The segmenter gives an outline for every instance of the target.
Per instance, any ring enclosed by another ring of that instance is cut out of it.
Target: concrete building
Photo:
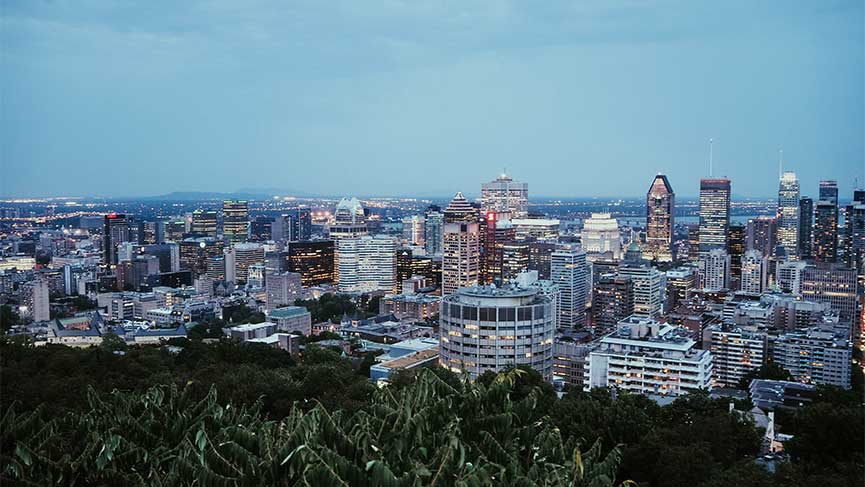
[[[558,337],[554,340],[553,367],[553,380],[554,384],[560,382],[563,387],[572,387],[582,389],[584,385],[586,361],[591,350],[591,345],[584,343],[580,343]]]
[[[249,230],[249,206],[247,201],[239,200],[227,200],[223,202],[223,237],[229,245],[246,242],[248,238]]]
[[[622,254],[621,239],[617,220],[611,217],[610,213],[592,213],[591,217],[585,220],[581,235],[581,245],[585,252],[593,254],[602,254],[607,253],[611,254],[613,259],[622,259]]]
[[[442,295],[446,296],[454,293],[461,288],[476,286],[480,281],[481,264],[480,245],[480,230],[475,211],[461,193],[457,193],[445,211],[445,219],[443,235],[442,284]]]
[[[439,314],[441,297],[424,294],[416,294],[412,293],[386,296],[381,299],[380,305],[382,314],[392,314],[399,319],[409,318],[423,320],[429,319]]]
[[[366,293],[378,291],[393,293],[397,291],[397,265],[396,258],[397,242],[393,237],[381,235],[342,239],[338,241],[338,288],[340,292],[355,293]]]
[[[728,178],[706,178],[700,180],[700,205],[699,214],[700,218],[699,231],[699,252],[707,252],[713,249],[722,249],[726,251],[728,247],[727,237],[729,231],[730,219],[731,183]]]
[[[703,348],[711,351],[713,363],[713,378],[715,387],[723,387],[738,388],[741,380],[750,372],[757,369],[764,363],[766,356],[766,334],[726,325],[711,325],[703,331]]]
[[[492,212],[511,218],[525,218],[528,214],[528,184],[513,180],[509,175],[503,173],[494,180],[483,184],[481,190],[481,208],[483,213]]]
[[[632,279],[634,290],[634,314],[646,318],[658,316],[663,310],[666,291],[666,274],[651,266],[645,264],[623,263],[619,265],[618,276]]]
[[[306,308],[297,306],[289,306],[271,310],[267,316],[268,322],[276,324],[277,331],[289,333],[298,333],[307,336],[311,334],[312,323],[311,322],[311,315]]]
[[[601,339],[598,347],[589,354],[585,375],[584,391],[599,387],[615,388],[635,393],[676,396],[699,390],[706,390],[711,387],[713,370],[712,354],[707,350],[700,350],[684,329],[660,323],[650,318],[633,316],[619,323],[616,332]]]
[[[401,370],[411,370],[417,368],[431,366],[438,362],[439,352],[439,340],[434,338],[416,338],[395,343],[389,346],[387,353],[377,358],[377,363],[370,367],[370,379],[376,382],[389,379],[394,372]]]
[[[508,368],[523,365],[534,368],[547,380],[551,380],[553,357],[553,337],[555,330],[554,312],[550,298],[541,295],[537,289],[528,289],[511,286],[503,287],[483,286],[462,289],[444,298],[442,303],[440,327],[440,364],[454,372],[467,371],[474,380],[486,371],[499,372]]]
[[[634,313],[634,288],[633,281],[627,277],[620,277],[613,274],[604,274],[593,287],[592,310],[592,324],[598,331],[613,331],[618,323]]]
[[[590,282],[591,274],[586,259],[586,253],[581,250],[571,248],[554,251],[551,257],[551,281],[558,286],[559,294],[556,313],[557,317],[556,321],[558,326],[564,328],[580,328],[586,324],[586,309],[591,287]]]
[[[763,254],[756,250],[748,250],[742,258],[741,262],[741,273],[740,290],[744,292],[755,293],[759,294],[765,291],[768,287],[768,260]]]
[[[24,314],[35,322],[41,322],[50,320],[50,299],[49,294],[50,292],[48,282],[42,279],[36,279],[26,283],[22,286],[23,308]]]
[[[845,331],[829,329],[821,327],[813,327],[806,329],[790,331],[775,338],[771,344],[772,358],[774,362],[791,373],[796,380],[806,383],[832,385],[848,389],[851,385],[851,371],[852,345]]]
[[[296,300],[301,298],[303,290],[300,273],[284,272],[285,273],[267,271],[265,281],[266,295],[266,308],[268,311],[285,306],[293,305]]]
[[[731,262],[731,258],[724,249],[712,249],[708,251],[701,253],[699,264],[700,285],[702,290],[711,291],[717,291],[730,288]]]
[[[799,182],[794,172],[784,172],[780,179],[778,197],[777,222],[777,244],[785,249],[787,255],[794,260],[798,258],[799,252],[798,238],[799,234],[799,209],[800,199]]]
[[[838,314],[840,322],[849,327],[858,324],[857,309],[857,274],[855,270],[836,265],[824,264],[806,267],[802,275],[801,295],[803,300],[826,304]]]

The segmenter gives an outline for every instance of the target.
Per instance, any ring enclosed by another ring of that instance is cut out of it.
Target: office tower
[[[659,315],[663,309],[666,291],[666,274],[649,265],[630,263],[620,263],[618,270],[618,276],[632,279],[634,287],[634,314],[643,317],[653,317]]]
[[[592,326],[601,333],[615,329],[617,323],[625,319],[633,313],[634,307],[634,294],[633,283],[629,278],[619,277],[613,274],[605,274],[595,283],[592,296]]]
[[[271,239],[272,233],[272,229],[275,218],[268,216],[261,215],[254,218],[250,223],[249,228],[250,230],[249,235],[250,241],[257,242],[263,242]]]
[[[223,241],[212,238],[204,237],[200,238],[188,238],[178,242],[179,252],[180,270],[191,270],[194,278],[198,277],[208,272],[208,259],[216,257],[220,257],[223,255],[224,245]]]
[[[316,286],[334,282],[335,276],[335,253],[334,242],[330,240],[320,240],[316,241],[293,241],[288,244],[287,258],[287,271],[301,274],[301,282],[304,287]]]
[[[560,328],[582,328],[586,323],[586,308],[590,290],[590,271],[586,259],[586,252],[573,248],[568,248],[553,252],[551,258],[551,281],[559,287],[559,296],[557,304],[557,323]]]
[[[41,322],[50,320],[50,289],[47,281],[40,278],[26,282],[23,286],[23,291],[21,294],[23,298],[24,314],[29,317],[35,322]]]
[[[197,209],[192,212],[191,230],[190,231],[192,237],[207,237],[216,238],[218,235],[218,215],[216,210],[209,210]]]
[[[784,172],[780,179],[778,197],[777,222],[777,244],[785,249],[788,258],[795,260],[799,253],[798,239],[799,233],[799,204],[800,200],[799,183],[795,173],[793,172]]]
[[[727,252],[730,257],[730,277],[729,288],[734,290],[739,288],[741,276],[741,260],[745,253],[746,241],[746,227],[740,224],[731,224],[729,228],[728,244],[728,248]]]
[[[310,208],[301,208],[296,209],[293,219],[294,229],[292,235],[292,240],[303,241],[307,241],[311,239],[312,227],[312,218]]]
[[[700,390],[708,390],[712,384],[712,356],[709,351],[697,348],[697,343],[689,337],[686,329],[660,323],[650,318],[632,316],[618,324],[616,332],[601,339],[597,348],[590,353],[586,366],[584,390],[588,391],[597,387],[613,388],[634,393],[676,396]],[[651,373],[646,361],[651,356]]]
[[[782,334],[772,341],[771,354],[773,362],[789,372],[795,380],[806,383],[832,385],[846,389],[851,387],[851,375],[852,345],[846,333],[819,327],[813,327],[805,329],[792,330]]]
[[[838,188],[837,181],[831,180],[824,180],[819,182],[819,201],[826,201],[837,206],[838,204]]]
[[[813,257],[818,262],[833,263],[837,261],[838,245],[838,206],[827,200],[821,200],[816,203],[815,216],[813,246]]]
[[[338,268],[338,288],[340,292],[346,292],[365,293],[379,291],[393,293],[397,292],[396,259],[397,241],[393,238],[385,235],[367,236],[358,238],[346,238],[339,241],[337,250],[339,255]]]
[[[756,250],[749,250],[741,258],[741,272],[740,291],[759,294],[768,289],[768,259],[760,252]]]
[[[246,287],[250,289],[258,289],[265,288],[265,294],[266,292],[265,284],[266,276],[266,266],[264,262],[258,262],[248,266],[247,275]],[[266,301],[266,294],[265,299]]]
[[[688,299],[691,295],[691,291],[697,288],[699,284],[698,267],[692,264],[688,264],[666,271],[665,275],[666,279],[666,299],[665,308],[667,311],[674,310],[679,303]]]
[[[779,291],[797,296],[801,295],[801,288],[804,270],[807,266],[806,262],[796,261],[788,261],[786,262],[780,262],[776,265],[775,274],[775,284]]]
[[[223,235],[228,244],[242,243],[247,241],[249,228],[249,210],[247,201],[241,201],[227,200],[223,202]]]
[[[426,210],[424,221],[424,233],[423,237],[425,250],[426,254],[430,256],[437,256],[442,254],[444,216],[439,206],[432,205]]]
[[[415,246],[424,247],[424,234],[425,218],[419,215],[415,215],[403,218],[402,222],[403,228],[403,237],[410,245]]]
[[[776,227],[776,221],[774,217],[761,216],[748,221],[746,229],[746,250],[757,250],[767,257],[773,254],[776,243],[775,231]]]
[[[233,261],[234,282],[239,283],[246,283],[248,278],[248,271],[250,266],[259,263],[264,263],[264,247],[256,243],[238,243],[231,248],[226,250],[226,280],[230,281],[231,267]]]
[[[524,241],[543,241],[554,242],[558,240],[559,234],[560,220],[556,219],[542,218],[533,218],[509,219],[515,230],[517,240]]]
[[[726,178],[708,178],[700,180],[700,205],[699,214],[700,218],[699,233],[699,252],[707,252],[713,249],[722,249],[726,251],[728,247],[727,238],[729,230],[730,218],[731,184],[730,180]]]
[[[813,258],[812,233],[814,226],[814,204],[811,198],[802,196],[799,201],[799,226],[798,231],[799,253],[801,259],[805,260],[809,260]]]
[[[271,232],[270,239],[277,242],[284,241],[288,242],[289,241],[296,240],[295,229],[295,218],[290,214],[282,214],[275,217],[271,225]]]
[[[865,197],[862,197],[863,202],[854,200],[853,204],[847,206],[845,214],[845,262],[847,266],[858,270],[862,270],[862,262],[865,255]]]
[[[395,251],[396,257],[396,292],[400,293],[404,292],[402,288],[402,283],[407,280],[411,279],[414,275],[413,258],[413,251],[409,248],[400,248]]]
[[[504,246],[515,242],[515,230],[508,220],[498,220],[496,212],[487,212],[483,225],[482,256],[482,275],[481,282],[484,284],[502,283],[503,279]]]
[[[646,242],[644,253],[648,259],[658,261],[667,262],[673,260],[673,237],[675,202],[675,195],[666,175],[658,174],[653,181],[647,193],[646,200],[647,209]]]
[[[302,295],[301,275],[299,273],[287,272],[277,272],[267,271],[265,280],[266,298],[266,308],[268,311],[285,306],[290,306],[294,304],[295,300],[300,299]]]
[[[443,216],[444,223],[463,222],[479,222],[479,216],[478,209],[473,206],[468,201],[461,192],[458,192],[451,201],[444,211]]]
[[[127,217],[125,214],[110,213],[104,216],[103,245],[103,264],[112,265],[118,262],[117,246],[122,243],[130,241],[130,235]]]
[[[164,226],[163,222],[157,221],[143,221],[141,227],[143,232],[142,241],[141,243],[148,244],[158,244],[163,242],[164,232]]]
[[[503,282],[510,281],[517,278],[517,276],[529,270],[528,268],[529,260],[529,244],[523,241],[512,241],[502,245],[502,255],[501,278]]]
[[[467,371],[473,380],[488,371],[495,373],[514,367],[527,366],[537,370],[545,380],[551,380],[553,355],[552,351],[555,328],[555,311],[550,297],[541,295],[540,291],[534,288],[504,287],[465,287],[443,298],[440,317],[440,364],[454,372]]]
[[[186,222],[182,220],[171,220],[164,223],[164,241],[179,242],[185,238],[186,234]]]
[[[461,288],[476,286],[479,282],[481,266],[480,257],[480,233],[476,209],[471,206],[461,193],[457,193],[444,213],[442,273],[442,295],[446,296],[452,294]]]
[[[543,280],[550,279],[551,257],[553,252],[558,248],[556,242],[534,241],[528,242],[528,270],[538,272],[538,279]]]
[[[699,224],[689,224],[687,227],[688,244],[687,249],[688,261],[695,262],[699,260],[700,249],[699,232]]]
[[[481,207],[483,214],[494,212],[499,214],[507,218],[524,218],[528,216],[528,184],[515,181],[506,174],[502,174],[494,180],[488,183],[482,184],[481,197]]]
[[[582,247],[586,252],[591,254],[610,253],[613,259],[620,259],[622,256],[622,250],[619,229],[617,220],[611,217],[610,213],[592,213],[591,217],[585,220],[581,235],[581,241]]]
[[[346,239],[355,239],[368,235],[369,231],[366,221],[366,213],[360,201],[354,197],[349,198],[342,198],[335,208],[334,215],[334,222],[328,228],[329,238],[334,241],[335,252],[334,257],[334,267],[336,271],[335,282],[338,284],[341,275],[339,270],[340,250],[339,241]]]
[[[831,264],[818,264],[805,267],[802,275],[801,292],[803,300],[826,304],[839,315],[839,322],[844,325],[850,327],[858,322],[856,314],[857,304],[856,294],[857,286],[857,272],[853,269]]]
[[[731,258],[723,249],[713,249],[702,254],[699,263],[699,268],[701,288],[708,291],[718,291],[724,289],[729,289],[730,276]]]
[[[717,324],[708,326],[703,335],[709,338],[708,343],[704,343],[703,348],[711,351],[713,364],[712,373],[716,387],[738,388],[741,380],[751,372],[761,367],[765,359],[766,351],[766,337],[764,333],[755,332],[732,326]]]
[[[212,281],[226,281],[226,264],[224,255],[219,255],[221,256],[208,257],[206,261],[206,272],[204,276]]]

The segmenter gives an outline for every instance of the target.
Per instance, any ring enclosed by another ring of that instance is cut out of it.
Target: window
[[[518,309],[517,321],[530,321],[532,316],[531,309],[531,307],[522,307]]]
[[[516,317],[516,309],[512,307],[505,308],[499,308],[499,321],[506,321],[513,322]]]
[[[488,308],[480,308],[480,321],[496,321],[496,308]]]
[[[477,321],[478,317],[478,311],[476,307],[465,306],[463,309],[463,318],[468,320]]]

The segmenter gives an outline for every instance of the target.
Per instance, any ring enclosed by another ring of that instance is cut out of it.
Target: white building
[[[780,179],[778,197],[777,220],[777,244],[785,249],[787,254],[790,258],[795,260],[798,255],[798,250],[800,189],[797,177],[794,172],[784,172]]]
[[[731,260],[730,256],[722,249],[713,249],[700,255],[699,265],[700,283],[702,289],[710,291],[717,291],[729,288]]]
[[[776,286],[783,292],[795,295],[800,296],[802,292],[802,284],[804,272],[807,266],[807,262],[795,261],[786,261],[778,264],[776,268]]]
[[[620,259],[622,256],[622,252],[619,228],[617,220],[611,217],[610,213],[593,213],[591,217],[585,220],[581,235],[581,241],[583,249],[588,253],[611,253],[614,259]]]
[[[556,325],[566,328],[578,328],[584,326],[586,322],[586,308],[591,287],[590,282],[591,274],[586,259],[586,253],[578,249],[565,249],[554,251],[551,255],[551,267],[550,274],[552,283],[558,287],[558,294],[556,306]]]
[[[515,230],[517,240],[524,240],[530,238],[543,241],[556,241],[559,237],[560,220],[554,219],[518,218],[520,219],[511,219],[510,221]]]
[[[378,291],[396,292],[396,253],[397,243],[394,238],[384,235],[376,235],[357,238],[341,239],[338,244],[338,251],[340,255],[338,267],[338,288],[340,292],[357,292],[362,293]]]
[[[516,181],[506,174],[502,174],[493,181],[483,184],[481,191],[482,212],[485,214],[488,212],[494,212],[500,215],[510,218],[525,218],[528,214],[528,184]]]
[[[851,370],[852,346],[846,330],[816,327],[796,330],[782,334],[773,340],[772,349],[772,358],[774,362],[788,371],[796,380],[807,383],[833,385],[847,389],[851,387]]]
[[[475,211],[461,193],[458,193],[446,209],[444,215],[445,221],[443,229],[442,290],[442,296],[452,294],[461,288],[474,286],[479,283],[480,273],[480,230]]]
[[[713,368],[712,356],[709,351],[696,348],[696,342],[687,336],[686,330],[657,322],[652,319],[632,316],[618,324],[617,331],[601,339],[598,347],[590,353],[586,366],[584,391],[597,387],[609,387],[644,394],[658,394],[675,396],[699,390],[705,390],[711,388]]]
[[[741,270],[740,291],[759,294],[765,291],[768,285],[768,260],[759,250],[748,250],[743,256],[741,260]]]
[[[23,292],[24,314],[30,317],[35,322],[41,322],[50,320],[50,301],[49,297],[50,293],[48,282],[42,279],[37,279],[28,282],[24,285]]]

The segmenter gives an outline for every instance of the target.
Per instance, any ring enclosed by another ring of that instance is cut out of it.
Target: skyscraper
[[[748,220],[746,230],[746,250],[756,250],[760,252],[765,256],[771,256],[774,251],[776,238],[775,234],[776,226],[775,217],[760,216],[755,219]]]
[[[673,239],[675,195],[666,175],[658,174],[655,178],[647,193],[646,199],[647,211],[646,236],[646,244],[644,248],[644,253],[647,259],[661,261],[673,261]]]
[[[586,307],[588,299],[590,275],[585,252],[581,250],[571,248],[559,250],[552,253],[551,259],[551,280],[559,289],[559,295],[557,303],[558,326],[565,328],[580,328],[586,324]]]
[[[483,227],[482,252],[483,257],[482,266],[482,277],[481,282],[484,284],[491,284],[497,281],[500,283],[503,279],[504,247],[516,241],[515,230],[508,220],[498,220],[496,212],[487,212]]]
[[[740,283],[742,268],[742,258],[745,253],[746,230],[745,226],[738,224],[731,224],[729,228],[728,247],[728,253],[730,257],[730,282],[729,284],[731,289],[738,289]]]
[[[302,241],[307,241],[311,239],[311,233],[312,223],[311,212],[309,208],[300,207],[296,210],[293,221],[294,227],[294,231],[292,237],[293,240]]]
[[[228,244],[242,243],[247,241],[249,226],[249,213],[248,202],[240,200],[236,201],[232,200],[227,200],[223,202],[223,235]]]
[[[813,236],[813,248],[812,253],[815,260],[829,263],[836,262],[838,255],[838,220],[839,214],[837,181],[820,181],[819,192],[819,199],[815,208],[815,216]]]
[[[813,201],[810,197],[802,196],[799,202],[799,224],[798,237],[800,258],[804,260],[812,259],[813,255],[813,239],[812,234],[814,227],[814,205]]]
[[[455,293],[459,289],[478,285],[480,277],[480,231],[477,219],[477,211],[468,202],[461,193],[457,193],[444,212],[442,278],[442,296]]]
[[[784,172],[780,179],[778,197],[777,222],[777,244],[784,248],[788,257],[795,260],[799,254],[799,207],[800,199],[799,182],[794,172]]]
[[[509,176],[503,173],[493,181],[483,184],[481,192],[482,210],[483,213],[494,212],[509,218],[525,218],[528,214],[528,184],[515,181]]]
[[[699,214],[700,218],[699,233],[699,252],[707,252],[713,249],[721,249],[726,251],[728,245],[727,240],[730,222],[731,181],[726,178],[705,178],[700,181],[700,205]]]
[[[729,289],[731,257],[723,249],[713,249],[702,254],[699,264],[699,270],[701,282],[701,288],[710,291],[718,291],[722,289]]]
[[[592,307],[593,326],[601,332],[614,330],[618,322],[625,319],[634,312],[634,296],[633,283],[630,278],[618,277],[614,274],[606,274],[601,276],[593,288]]]
[[[435,205],[431,205],[427,210],[425,214],[424,225],[424,244],[426,254],[430,256],[441,255],[442,251],[444,216],[441,211],[441,208]]]
[[[216,238],[218,234],[218,215],[216,210],[208,210],[198,209],[193,211],[192,215],[191,230],[192,237],[207,237]]]
[[[335,258],[334,242],[330,240],[318,240],[316,241],[293,241],[288,244],[287,265],[287,271],[301,273],[301,282],[304,287],[316,286],[333,282],[335,278],[334,262]]]
[[[865,256],[865,192],[856,190],[854,193],[854,201],[846,207],[845,218],[845,262],[848,267],[859,269],[862,267],[863,256]]]
[[[366,213],[361,203],[356,197],[342,198],[335,208],[334,215],[334,221],[328,228],[329,238],[334,241],[335,253],[334,255],[335,281],[338,284],[341,277],[339,261],[340,261],[340,241],[347,239],[355,239],[368,235],[368,227],[366,221]]]
[[[117,264],[118,260],[117,247],[120,243],[130,242],[130,235],[127,217],[125,214],[110,213],[104,216],[103,245],[103,263],[110,265]]]

